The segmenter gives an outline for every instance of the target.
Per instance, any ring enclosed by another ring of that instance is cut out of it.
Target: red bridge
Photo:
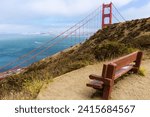
[[[71,38],[71,41],[75,41],[77,45],[78,44],[81,42],[81,37],[85,37],[85,39],[83,42],[99,30],[99,29],[104,28],[105,28],[113,23],[118,23],[122,21],[126,21],[119,11],[112,2],[111,4],[104,4],[101,6],[100,6],[83,19],[65,31],[53,38],[48,41],[42,45],[37,48],[33,50],[13,61],[4,66],[0,67],[0,71],[5,71],[1,73],[0,74],[0,79],[2,79],[10,75],[19,73],[25,70],[26,65],[30,65],[29,62],[33,61],[33,60],[44,52],[45,52],[51,49],[56,45],[62,41]],[[6,68],[12,68],[6,71],[5,70]],[[73,44],[72,46],[74,46]]]

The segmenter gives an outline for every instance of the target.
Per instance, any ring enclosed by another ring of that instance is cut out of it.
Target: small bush
[[[135,50],[131,48],[122,43],[120,43],[116,41],[104,41],[104,42],[95,48],[95,53],[94,51],[95,57],[97,60],[101,60],[113,58],[121,55],[129,53],[134,51]]]
[[[135,41],[132,41],[132,45],[135,47],[142,49],[142,48],[146,48],[150,47],[150,35],[143,35],[145,36],[141,36],[133,40]]]
[[[142,67],[141,67],[138,73],[140,76],[145,76],[146,72],[146,69]]]
[[[80,61],[72,63],[68,66],[68,71],[66,72],[68,72],[81,68],[86,66],[87,64],[88,66],[88,62],[84,61]]]
[[[40,80],[32,80],[34,81],[25,83],[24,87],[25,91],[29,91],[27,92],[34,97],[36,97],[42,87],[45,82]],[[32,85],[33,84],[35,85]]]

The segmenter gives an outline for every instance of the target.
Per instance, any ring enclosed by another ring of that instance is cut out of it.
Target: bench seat
[[[117,71],[116,71],[115,75],[115,79],[113,80],[115,80],[123,75],[127,73],[135,67],[133,65],[129,65],[127,66],[126,66]]]

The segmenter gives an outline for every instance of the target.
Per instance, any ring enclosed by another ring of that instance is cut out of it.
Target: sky
[[[76,23],[85,17],[85,16],[103,3],[108,3],[111,1],[109,0],[0,0],[0,33],[29,33],[44,32],[48,32],[55,33],[56,31],[59,32],[72,25]],[[126,20],[130,20],[139,18],[143,18],[150,17],[150,0],[111,0],[119,10]]]

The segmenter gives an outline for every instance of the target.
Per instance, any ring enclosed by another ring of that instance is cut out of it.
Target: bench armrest
[[[104,82],[104,85],[112,86],[114,83],[114,81],[113,80],[108,78],[104,78],[100,76],[92,74],[88,77],[91,78],[89,79],[96,80]]]

